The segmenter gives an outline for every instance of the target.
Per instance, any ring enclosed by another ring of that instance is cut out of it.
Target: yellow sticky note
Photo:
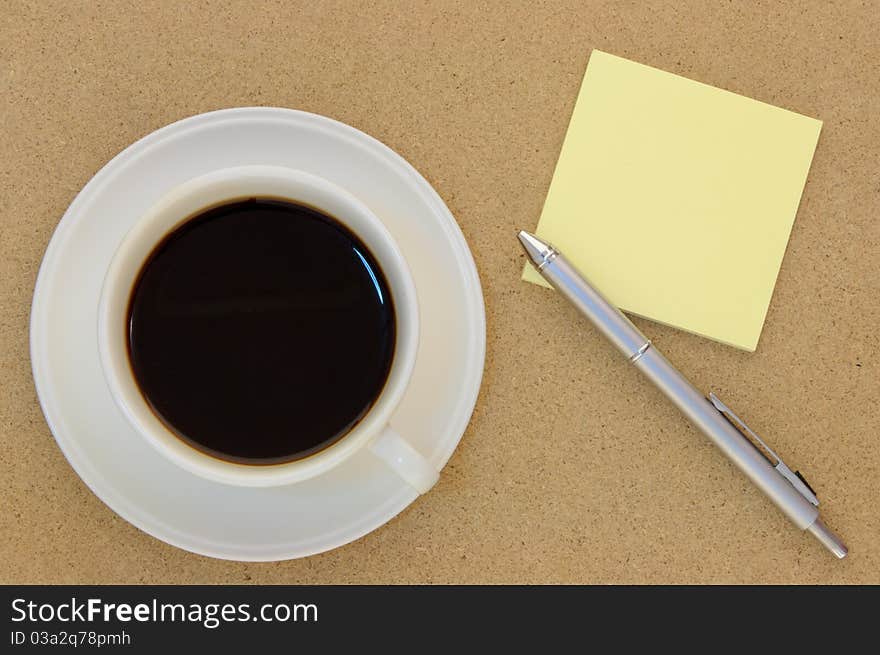
[[[593,50],[536,233],[556,245],[607,296],[623,310],[751,351],[755,351],[821,127],[817,120],[599,51]],[[545,285],[542,278],[527,264],[523,279]]]

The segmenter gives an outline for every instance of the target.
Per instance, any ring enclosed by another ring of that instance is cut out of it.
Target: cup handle
[[[439,478],[439,472],[433,468],[425,458],[397,433],[389,425],[370,445],[371,451],[397,473],[400,477],[421,494],[425,493],[432,488]]]

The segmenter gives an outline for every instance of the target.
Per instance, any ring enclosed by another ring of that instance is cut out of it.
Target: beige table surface
[[[517,583],[880,582],[880,452],[878,332],[880,317],[880,2],[806,3],[558,2],[53,2],[6,0],[0,13],[0,558],[0,582],[99,583]],[[338,550],[298,561],[258,564],[217,561],[175,549],[135,529],[104,506],[70,469],[44,422],[33,387],[28,350],[29,306],[39,262],[57,222],[76,193],[102,165],[131,142],[168,123],[204,111],[241,105],[276,105],[326,114],[370,133],[401,153],[436,187],[465,232],[482,278],[488,323],[486,371],[474,418],[436,488],[381,529]],[[700,388],[715,390],[806,475],[821,496],[824,519],[849,541],[852,556],[839,562],[798,531],[624,361],[551,292],[519,281],[523,260],[513,233],[535,226],[589,54],[594,47],[822,119],[824,127],[757,353],[749,354],[643,320],[637,323]]]

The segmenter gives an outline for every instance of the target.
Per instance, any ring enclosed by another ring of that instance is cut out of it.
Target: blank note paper
[[[751,351],[755,350],[820,131],[820,121],[598,51],[593,50],[536,233],[559,247],[599,289],[623,310]],[[528,264],[523,279],[547,285]]]

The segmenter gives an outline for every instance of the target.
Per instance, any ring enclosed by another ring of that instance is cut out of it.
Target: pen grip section
[[[632,360],[646,350],[651,343],[614,304],[586,280],[563,255],[559,254],[543,268],[542,272],[546,280],[561,294],[567,299],[608,339],[628,358]]]

